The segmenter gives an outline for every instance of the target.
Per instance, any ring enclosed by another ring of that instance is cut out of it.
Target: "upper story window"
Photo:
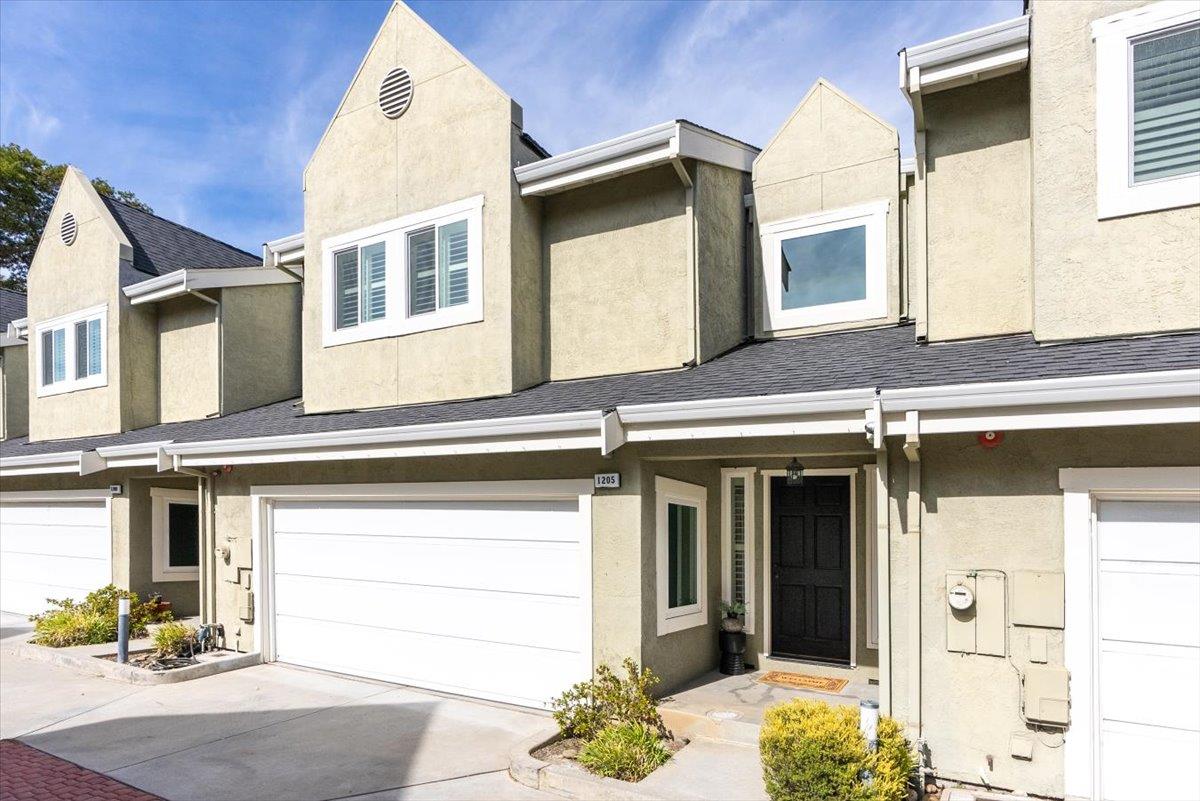
[[[1098,217],[1104,218],[1200,204],[1200,8],[1193,3],[1160,2],[1095,21],[1092,28],[1096,46],[1096,96]]]
[[[106,385],[105,343],[107,306],[100,306],[41,322],[35,326],[35,340],[37,344],[38,384],[38,396],[45,396]]]
[[[815,214],[762,227],[765,329],[776,330],[877,318],[886,316],[886,218],[889,201],[881,200],[869,204]]]
[[[400,335],[483,320],[482,253],[482,195],[328,239],[323,244],[325,316],[324,346]]]

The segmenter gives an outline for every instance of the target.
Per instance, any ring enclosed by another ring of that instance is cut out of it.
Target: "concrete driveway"
[[[456,798],[521,799],[555,798],[515,783],[507,776],[507,749],[549,722],[543,714],[440,696],[404,688],[276,665],[263,665],[174,685],[137,687],[19,658],[0,645],[0,734],[169,799],[427,799]],[[0,621],[0,637],[21,636],[23,626],[10,618]]]

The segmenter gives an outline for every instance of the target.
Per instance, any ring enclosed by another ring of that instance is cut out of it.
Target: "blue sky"
[[[142,196],[158,213],[255,252],[263,241],[302,229],[301,171],[385,14],[389,0],[329,2],[6,2],[0,3],[0,140],[16,142],[55,162],[68,162]],[[414,9],[524,107],[526,130],[556,153],[679,116],[762,146],[819,75],[827,78],[900,129],[905,153],[911,151],[911,114],[896,85],[898,49],[1018,15],[1021,0],[890,2],[697,2],[442,2],[412,2]]]

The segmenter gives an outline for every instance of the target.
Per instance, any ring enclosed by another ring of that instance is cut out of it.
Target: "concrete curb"
[[[62,648],[53,648],[28,642],[18,642],[8,648],[22,658],[61,666],[89,675],[99,676],[137,685],[153,685],[172,684],[217,674],[261,663],[261,653],[224,653],[220,655],[204,654],[199,656],[200,664],[164,671],[152,671],[99,658],[98,657],[116,654],[116,643]],[[152,645],[149,639],[130,640],[129,649],[130,653],[151,649]]]

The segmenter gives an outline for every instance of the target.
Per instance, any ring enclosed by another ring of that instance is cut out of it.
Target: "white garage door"
[[[111,582],[111,545],[108,506],[103,500],[82,500],[67,502],[0,502],[0,611],[32,615],[45,610],[47,598],[62,599],[66,596],[79,601],[88,593]]]
[[[281,661],[472,696],[542,707],[550,698],[590,674],[590,618],[588,558],[590,523],[575,501],[280,501],[273,512],[274,620],[275,658]]]
[[[1100,781],[1103,799],[1200,799],[1200,635],[1200,502],[1101,502],[1097,535],[1099,564],[1098,585]]]

